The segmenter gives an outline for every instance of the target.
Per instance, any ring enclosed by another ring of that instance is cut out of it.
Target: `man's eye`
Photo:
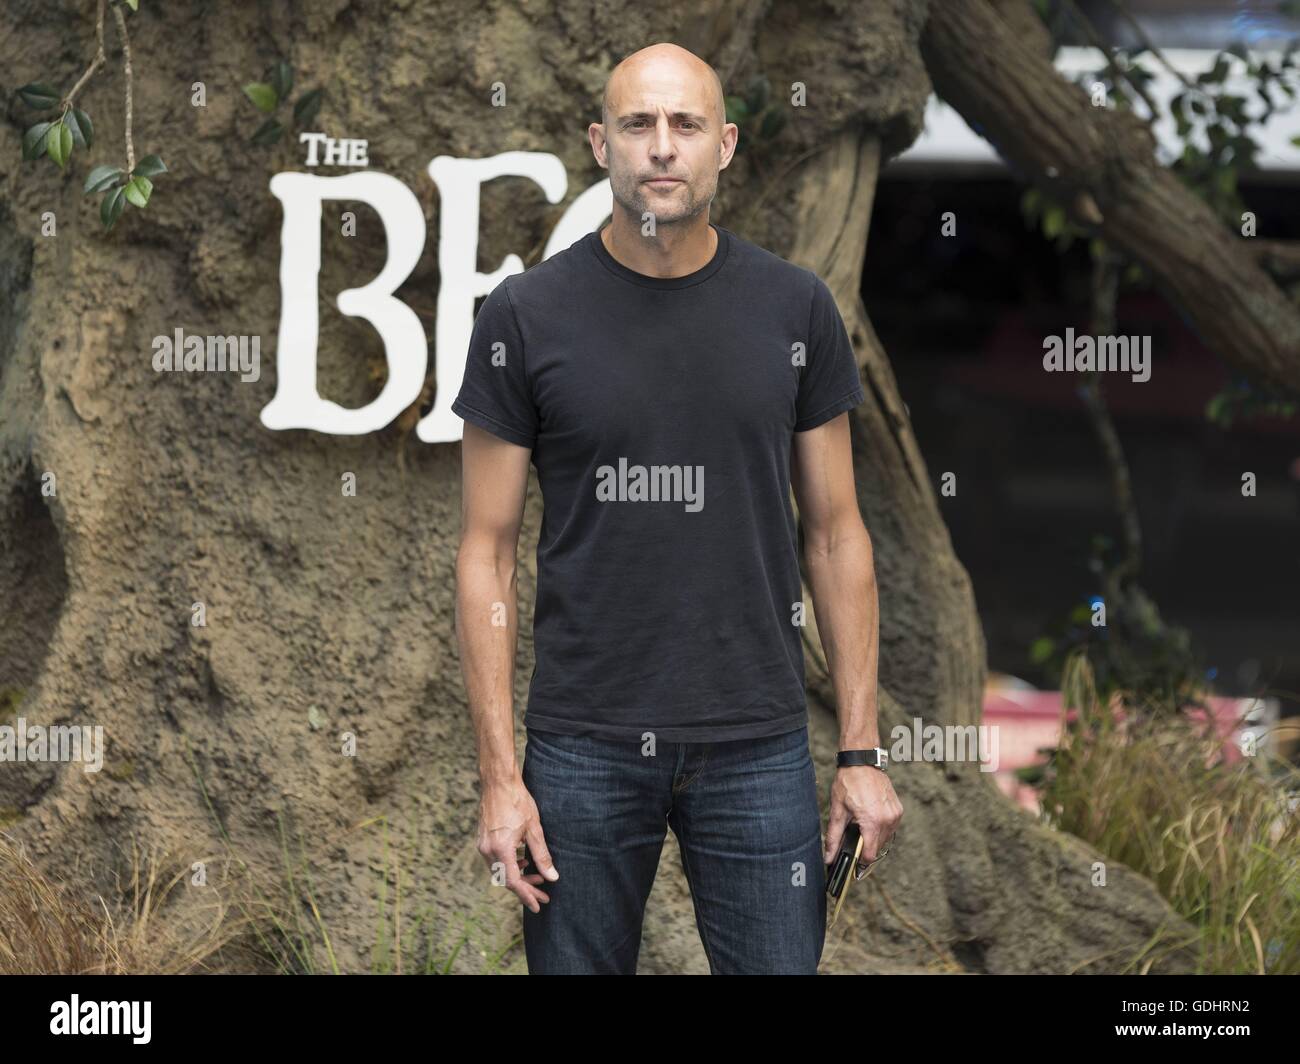
[[[689,121],[685,121],[681,123],[684,126],[689,126],[694,127],[695,123]]]

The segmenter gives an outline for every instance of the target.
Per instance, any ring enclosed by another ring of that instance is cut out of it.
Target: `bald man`
[[[526,961],[531,974],[636,973],[645,909],[669,826],[677,838],[707,962],[713,974],[816,974],[826,932],[826,864],[856,824],[863,838],[862,861],[875,860],[903,813],[884,770],[876,717],[877,615],[871,544],[857,506],[846,411],[865,399],[851,344],[832,297],[822,280],[708,220],[720,172],[730,164],[739,130],[725,119],[722,84],[711,67],[678,45],[656,44],[625,58],[607,80],[600,121],[587,129],[595,159],[609,174],[614,203],[611,223],[495,288],[476,317],[462,388],[451,408],[463,418],[463,529],[457,564],[457,634],[478,747],[481,782],[479,852],[523,904]],[[799,503],[815,615],[838,702],[841,748],[824,839],[808,738],[802,642],[805,615],[790,488]],[[517,765],[512,693],[516,630],[516,553],[530,462],[536,467],[543,500],[523,769]]]

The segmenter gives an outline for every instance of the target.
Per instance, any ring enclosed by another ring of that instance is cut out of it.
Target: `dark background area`
[[[879,183],[863,279],[863,301],[894,368],[936,490],[945,471],[957,473],[957,495],[939,499],[959,557],[971,575],[988,645],[990,671],[1006,671],[1045,688],[1055,685],[1029,658],[1029,644],[1074,605],[1101,591],[1087,565],[1093,534],[1120,535],[1107,467],[1077,391],[1080,375],[1043,371],[1043,337],[1066,330],[1089,333],[1089,261],[1086,244],[1078,241],[1063,254],[1022,219],[1019,187],[1005,176],[921,178],[899,167]],[[1300,636],[1296,600],[1300,585],[1300,419],[1238,421],[1227,431],[1205,419],[1205,403],[1233,379],[1228,367],[1200,343],[1194,330],[1156,291],[1125,285],[1118,300],[1116,334],[1152,336],[1151,379],[1140,384],[1121,372],[1103,374],[1103,389],[1130,466],[1143,532],[1142,584],[1167,620],[1190,630],[1194,649],[1222,695],[1274,694],[1282,698],[1282,715],[1300,711]],[[1260,234],[1283,239],[1300,238],[1296,190],[1280,181],[1242,186],[1243,200],[1257,214]],[[1241,476],[1248,470],[1257,474],[1257,497],[1242,497]],[[956,236],[941,236],[940,215],[956,212]]]

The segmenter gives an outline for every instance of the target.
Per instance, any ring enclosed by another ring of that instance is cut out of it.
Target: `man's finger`
[[[840,847],[844,831],[849,821],[847,811],[841,804],[832,808],[829,816],[824,855],[824,861],[827,865],[833,860]]]
[[[546,845],[542,828],[539,820],[534,820],[527,828],[525,834],[526,842],[524,847],[534,868],[551,881],[558,880],[559,874],[554,865],[549,850]]]
[[[540,903],[549,902],[549,896],[527,882],[520,872],[517,853],[510,853],[507,860],[505,855],[500,855],[507,874],[506,885],[533,913],[540,913]]]

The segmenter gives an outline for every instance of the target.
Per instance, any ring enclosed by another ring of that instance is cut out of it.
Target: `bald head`
[[[681,46],[661,42],[632,53],[616,66],[606,82],[601,121],[589,123],[587,133],[597,164],[608,170],[616,218],[634,218],[638,227],[651,214],[658,226],[690,226],[706,215],[717,190],[718,174],[729,165],[739,136],[737,126],[726,121],[722,82],[711,66]]]
[[[605,85],[602,103],[602,123],[608,125],[611,116],[632,103],[633,99],[644,94],[661,95],[673,90],[696,89],[694,95],[699,99],[718,130],[725,124],[724,90],[719,76],[710,65],[686,49],[672,43],[658,43],[641,49],[624,58],[612,71]]]

